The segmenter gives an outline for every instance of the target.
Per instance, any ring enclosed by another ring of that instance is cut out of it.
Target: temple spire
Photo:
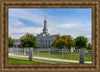
[[[44,15],[45,17],[44,24],[43,33],[46,34],[48,32],[47,25],[46,15]]]

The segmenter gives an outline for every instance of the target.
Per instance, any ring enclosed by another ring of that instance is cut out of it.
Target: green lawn
[[[24,60],[20,59],[8,58],[8,63],[11,64],[48,64],[44,62],[31,61]]]
[[[79,59],[79,54],[77,53],[64,53],[63,55],[63,59],[68,60],[74,60],[78,61]],[[62,54],[60,53],[50,53],[50,58],[61,59],[62,59]],[[48,53],[44,53],[40,52],[39,55],[39,57],[42,57],[49,58],[49,54]],[[89,57],[85,57],[85,61],[92,61],[92,57],[91,56]],[[38,56],[37,52],[33,52],[33,58],[34,56],[37,57]],[[28,55],[27,53],[26,55]]]
[[[79,60],[79,56],[78,55],[80,54],[74,53],[67,53],[69,54],[65,53],[67,54],[63,54],[63,59],[68,60],[77,60],[75,61]],[[51,53],[50,56],[50,58],[61,59],[62,59],[62,54],[60,53]],[[49,58],[49,54],[47,53],[39,53],[39,57],[44,57]],[[92,57],[85,57],[85,61],[92,61]],[[33,56],[36,56],[37,58],[37,53],[35,52],[33,52]]]
[[[74,52],[76,53],[63,53],[63,59],[68,60],[74,60],[79,61],[79,52]],[[50,53],[50,58],[58,59],[62,59],[62,53],[55,53],[57,52],[53,53]],[[43,51],[47,51],[45,52],[39,52],[39,57],[42,57],[49,58],[49,56],[48,49],[44,49],[46,50],[40,50]],[[92,61],[92,57],[91,56],[89,57],[86,56],[85,59],[85,61]],[[36,56],[34,57],[38,57],[38,54],[35,50],[33,53],[33,57]],[[88,54],[89,54],[87,50],[86,52]],[[52,52],[52,50],[50,51]],[[26,55],[28,55],[27,53]],[[47,53],[46,54],[46,52],[47,52]]]

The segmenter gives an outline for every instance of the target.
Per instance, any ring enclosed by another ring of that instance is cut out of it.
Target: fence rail
[[[54,64],[52,63],[56,64],[54,63],[63,64],[78,63],[79,63],[79,49],[76,49],[72,51],[73,50],[67,49],[49,49],[51,48],[45,49],[33,48],[33,60],[38,61],[46,62],[49,63]],[[17,58],[26,59],[28,60],[29,56],[29,48],[10,48],[8,49],[9,57]],[[85,50],[85,62],[88,61],[92,61],[92,50]]]

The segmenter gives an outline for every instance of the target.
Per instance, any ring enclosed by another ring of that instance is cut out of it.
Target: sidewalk
[[[56,59],[50,58],[38,57],[34,57],[32,58],[37,58],[45,60],[49,60],[49,59],[53,61],[62,61],[62,59]],[[10,53],[9,56],[12,57],[19,57],[24,58],[28,58],[28,56],[19,55],[15,55],[12,53]],[[63,62],[68,62],[79,63],[79,61],[71,60],[63,60]],[[84,63],[93,63],[91,61],[87,61]]]

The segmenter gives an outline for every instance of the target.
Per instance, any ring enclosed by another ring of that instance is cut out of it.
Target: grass
[[[74,52],[76,53],[63,53],[63,59],[68,60],[72,60],[79,61],[79,52]],[[54,50],[49,50],[53,53],[50,53],[50,58],[58,59],[62,59],[62,53],[60,53],[54,52],[56,53],[53,52]],[[39,57],[42,57],[49,58],[49,56],[48,49],[42,49],[39,53]],[[86,56],[85,59],[85,61],[92,61],[92,57],[91,56],[89,57]],[[38,55],[38,54],[35,50],[33,53],[33,58],[34,56],[37,57]],[[85,53],[89,54],[88,51],[85,51]],[[23,53],[19,53],[19,55],[23,55]],[[28,55],[28,54],[29,53],[25,54]],[[43,51],[45,52],[40,52]],[[57,50],[55,50],[55,51],[56,51]]]
[[[31,61],[24,60],[20,59],[8,58],[8,63],[11,64],[49,64],[44,62]]]
[[[67,53],[69,54],[65,53],[67,54],[63,54],[63,59],[68,60],[74,60],[78,61],[79,60],[79,56],[78,55],[80,54],[74,53]],[[51,53],[50,56],[50,58],[61,59],[62,59],[62,54],[60,53]],[[39,53],[39,57],[44,57],[49,58],[49,54],[47,53]],[[92,61],[92,58],[90,57],[85,57],[85,61]],[[35,52],[33,52],[33,56],[37,56],[37,53]]]
[[[64,53],[63,55],[63,59],[68,60],[74,60],[78,61],[79,59],[79,54],[77,53]],[[61,59],[62,59],[62,53],[50,53],[50,58]],[[49,53],[44,53],[40,52],[39,55],[39,57],[42,57],[49,58]],[[85,61],[92,61],[92,57],[91,56],[89,57],[85,57]],[[37,52],[33,52],[33,56],[37,57],[37,55],[38,57]],[[21,55],[20,53],[19,55]],[[28,55],[27,53],[26,55]]]

